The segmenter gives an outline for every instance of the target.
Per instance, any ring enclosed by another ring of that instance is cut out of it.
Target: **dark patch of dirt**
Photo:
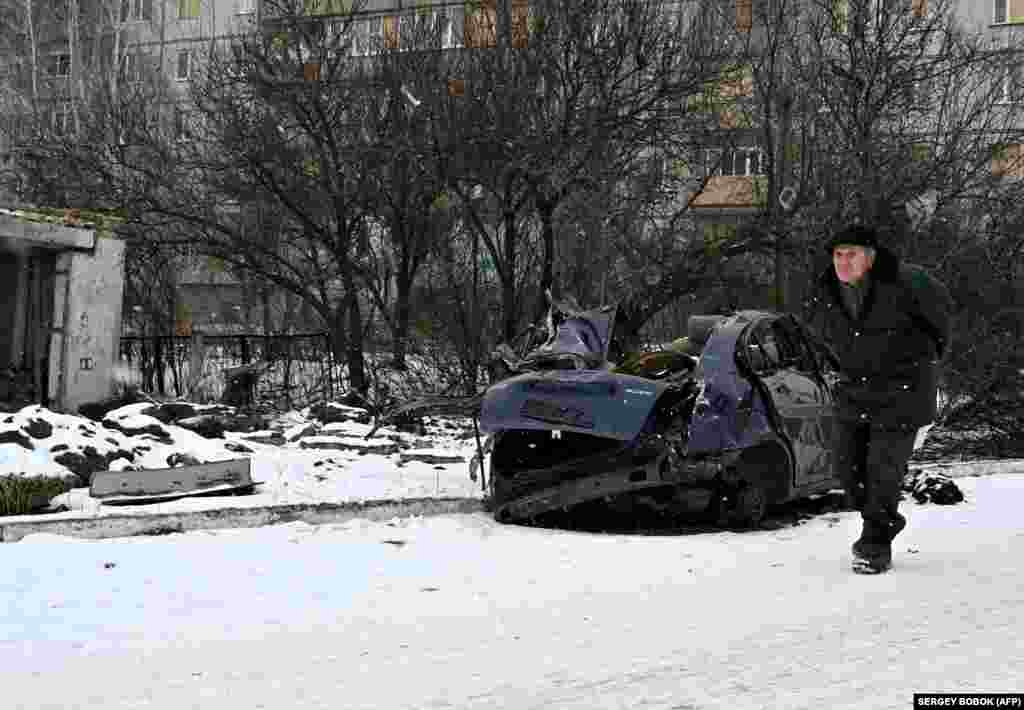
[[[128,393],[122,396],[97,401],[81,405],[78,409],[78,414],[94,421],[101,422],[108,413],[123,406],[137,403],[144,400],[140,397]]]
[[[205,438],[210,439],[223,438],[226,427],[226,423],[215,415],[202,414],[179,419],[176,423],[177,425],[194,432]]]
[[[416,461],[431,464],[442,464],[465,463],[465,458],[461,456],[449,456],[424,453],[406,453],[404,452],[399,454],[399,461],[398,465],[402,466],[412,461]]]
[[[337,441],[326,441],[310,442],[303,440],[299,442],[300,449],[327,450],[348,450],[355,451],[362,455],[368,454],[391,455],[399,452],[400,447],[396,444],[373,444],[361,445],[353,444]]]
[[[53,433],[53,428],[50,423],[42,419],[31,419],[27,425],[22,428],[29,436],[35,439],[45,439],[50,437]]]
[[[0,444],[5,444],[12,443],[17,444],[28,450],[34,450],[34,446],[29,437],[24,434],[19,430],[10,430],[6,431],[0,431]]]
[[[332,403],[327,403],[314,406],[310,408],[310,416],[325,424],[340,422],[354,422],[366,424],[370,423],[372,419],[371,414],[367,411],[361,409],[358,413],[349,408],[342,407]]]
[[[727,530],[737,532],[752,532],[781,529],[798,526],[814,518],[846,510],[842,494],[830,494],[798,500],[770,508],[765,518],[756,527],[736,528],[720,525],[712,513],[699,511],[683,514],[662,512],[644,505],[636,505],[631,510],[626,506],[612,507],[601,501],[584,503],[566,511],[551,512],[538,516],[530,523],[517,524],[584,532],[662,536],[678,536],[721,532]]]
[[[81,452],[75,451],[64,451],[53,460],[69,469],[79,477],[85,486],[90,485],[93,474],[97,472],[108,470],[111,462],[117,459],[123,458],[129,461],[134,461],[134,455],[128,451],[118,450],[101,455],[94,447],[86,446]]]
[[[144,409],[141,413],[145,415],[150,416],[165,424],[174,423],[181,419],[195,416],[196,411],[193,405],[187,403],[167,402]]]
[[[171,468],[186,466],[198,465],[201,463],[198,459],[191,455],[186,453],[181,453],[175,452],[166,457],[167,466]]]
[[[151,424],[146,426],[134,428],[124,426],[117,422],[110,420],[105,420],[104,425],[110,428],[115,429],[128,436],[136,436],[147,435],[151,436],[163,444],[172,444],[173,440],[169,433],[159,424]]]

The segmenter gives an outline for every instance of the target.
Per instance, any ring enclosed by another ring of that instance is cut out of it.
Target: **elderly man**
[[[805,307],[804,320],[823,337],[837,355],[841,377],[836,393],[835,464],[851,505],[862,512],[862,536],[852,545],[854,572],[881,573],[891,566],[891,543],[907,522],[898,511],[902,481],[918,428],[933,421],[936,413],[937,368],[950,340],[952,302],[945,286],[916,266],[902,263],[893,253],[879,246],[875,230],[856,224],[838,232],[828,242],[833,264],[820,276]]]

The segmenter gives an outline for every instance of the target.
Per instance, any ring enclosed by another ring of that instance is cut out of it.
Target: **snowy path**
[[[896,546],[896,568],[888,575],[867,578],[848,572],[848,547],[860,524],[854,514],[822,516],[795,528],[744,534],[726,532],[672,537],[612,536],[501,526],[482,515],[315,527],[303,525],[92,542],[37,536],[0,548],[0,594],[7,612],[0,619],[0,680],[5,708],[207,708],[226,709],[501,708],[520,709],[911,708],[913,692],[1022,692],[1024,579],[1024,475],[960,480],[969,500],[958,507],[903,505],[911,524]]]

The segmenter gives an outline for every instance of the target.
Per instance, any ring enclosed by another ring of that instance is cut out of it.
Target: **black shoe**
[[[906,518],[899,513],[895,513],[894,516],[890,522],[888,528],[888,535],[890,544],[895,538],[906,526]]]
[[[872,543],[859,540],[852,545],[853,556],[852,569],[855,573],[876,574],[886,571],[891,568],[891,545],[887,543]]]

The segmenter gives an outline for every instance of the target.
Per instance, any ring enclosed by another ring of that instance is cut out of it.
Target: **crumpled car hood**
[[[628,375],[617,374],[604,370],[552,370],[522,374],[492,385],[488,390],[482,404],[480,424],[483,431],[490,433],[514,429],[539,430],[563,430],[627,441],[633,440],[642,430],[659,396],[667,388],[666,384]]]

